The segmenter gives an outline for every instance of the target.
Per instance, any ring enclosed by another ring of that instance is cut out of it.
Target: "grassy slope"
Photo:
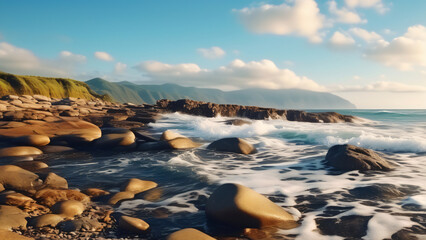
[[[99,98],[104,100],[111,101],[112,99],[106,95],[100,95],[91,89],[86,83],[71,79],[42,77],[34,76],[23,76],[0,72],[0,96],[11,94],[18,95],[33,95],[37,94],[57,98],[74,97],[78,98],[91,99]]]

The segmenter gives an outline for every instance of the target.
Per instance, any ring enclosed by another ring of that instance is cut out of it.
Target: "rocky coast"
[[[239,137],[222,138],[206,143],[166,129],[160,136],[151,133],[148,124],[159,120],[164,113],[176,112],[207,117],[225,116],[252,119],[277,119],[317,123],[331,123],[354,122],[358,118],[336,113],[311,113],[295,110],[282,110],[234,105],[227,105],[184,100],[173,101],[161,100],[155,105],[118,104],[99,100],[87,100],[76,98],[55,99],[40,95],[24,96],[6,95],[0,101],[0,239],[155,239],[149,233],[153,231],[149,221],[115,210],[124,202],[134,199],[142,199],[147,202],[156,202],[166,190],[153,178],[130,178],[118,183],[119,187],[111,191],[100,184],[95,188],[82,188],[78,185],[69,185],[68,181],[50,168],[50,157],[60,158],[61,154],[101,153],[133,152],[184,151],[206,145],[206,151],[229,153],[245,156],[258,152],[255,146]],[[205,217],[205,221],[211,230],[207,233],[198,227],[178,229],[164,237],[171,240],[198,239],[275,239],[280,229],[289,230],[300,226],[300,217],[276,204],[273,197],[267,197],[243,185],[236,183],[227,183],[219,186],[205,199],[199,198],[196,204]],[[354,170],[384,172],[391,171],[396,166],[372,150],[349,145],[338,145],[329,149],[323,163],[335,171],[342,173]],[[319,229],[324,233],[355,239],[362,236],[369,218],[349,216],[342,221],[324,217],[316,221]],[[403,229],[392,235],[392,239],[416,239],[415,234],[424,234],[425,228]],[[388,188],[384,186],[377,189],[392,198],[404,193],[403,189]],[[237,125],[250,123],[241,118],[228,122]],[[299,204],[301,211],[307,211],[314,206]],[[293,235],[279,235],[281,239],[292,239]],[[160,219],[169,214],[156,212]]]

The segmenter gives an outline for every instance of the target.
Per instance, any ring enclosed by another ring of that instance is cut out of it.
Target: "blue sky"
[[[318,91],[328,91],[348,99],[361,108],[426,108],[426,14],[426,0],[339,0],[322,1],[316,0],[252,1],[245,0],[193,1],[96,1],[0,1],[0,60],[0,70],[20,74],[67,77],[85,80],[95,77],[102,77],[112,81],[131,81],[145,83],[158,83],[171,82],[187,86],[214,87],[226,90],[254,87],[271,88],[300,88]]]

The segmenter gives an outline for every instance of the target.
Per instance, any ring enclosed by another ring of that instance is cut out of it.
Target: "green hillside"
[[[90,88],[86,83],[72,79],[58,78],[53,78],[34,76],[24,76],[11,74],[3,72],[0,72],[0,96],[12,94],[15,95],[33,95],[37,94],[55,98],[61,98],[72,97],[88,99],[92,99],[99,98],[108,101],[113,100],[107,95],[101,95],[90,89]]]
[[[348,109],[355,108],[355,105],[340,97],[327,92],[318,92],[296,89],[281,89],[277,90],[263,89],[246,89],[226,92],[216,89],[185,87],[174,84],[152,85],[139,85],[128,82],[109,82],[100,78],[96,78],[86,82],[93,90],[99,93],[107,93],[119,102],[131,102],[139,104],[144,103],[153,104],[160,99],[165,99],[176,100],[185,98],[194,100],[211,102],[223,104],[233,104],[259,106],[263,107],[303,109]]]

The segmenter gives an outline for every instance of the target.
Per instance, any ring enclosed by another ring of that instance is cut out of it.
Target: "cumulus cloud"
[[[42,59],[37,57],[30,51],[26,49],[17,47],[7,42],[0,42],[0,69],[7,72],[19,74],[36,74],[50,76],[69,76],[74,70],[77,67],[86,61],[86,57],[82,55],[77,54],[67,51],[63,51],[54,59]]]
[[[383,40],[382,36],[373,31],[370,32],[364,29],[360,28],[351,28],[349,31],[351,34],[363,40],[368,43],[377,42],[382,41]]]
[[[291,35],[292,34],[308,38],[312,42],[321,42],[322,40],[320,30],[325,27],[325,17],[321,14],[317,4],[314,0],[294,0],[294,5],[288,5],[284,3],[280,5],[265,4],[258,7],[244,8],[236,11],[240,17],[241,21],[246,28],[255,33],[262,34]]]
[[[226,53],[222,48],[215,46],[214,46],[210,48],[201,48],[197,49],[197,52],[204,57],[210,59],[215,59],[223,57]]]
[[[375,82],[367,85],[361,86],[360,85],[354,86],[338,86],[333,88],[332,91],[335,92],[388,92],[399,93],[422,92],[426,92],[426,86],[412,85],[396,82],[382,81],[378,81],[380,82]]]
[[[117,74],[121,74],[127,69],[127,65],[123,63],[119,62],[118,61],[115,65],[114,69],[114,73]]]
[[[336,31],[332,36],[329,41],[330,44],[334,47],[346,47],[351,46],[355,44],[355,40],[350,36],[342,33],[338,31]]]
[[[154,61],[149,61],[138,64],[135,68],[157,83],[171,82],[187,86],[210,87],[220,88],[229,90],[233,89],[254,88],[282,89],[295,88],[319,91],[323,91],[326,89],[312,80],[304,76],[300,76],[288,69],[282,69],[276,66],[274,62],[270,60],[266,60],[246,62],[237,59],[226,65],[212,70],[200,68],[197,64],[191,63],[175,64],[175,65]]]
[[[383,4],[382,0],[345,0],[346,5],[351,8],[374,8],[380,13],[384,13],[389,9]]]
[[[105,52],[98,51],[94,53],[94,56],[98,59],[104,61],[113,61],[114,59],[109,53]]]
[[[335,17],[334,21],[342,23],[353,24],[362,23],[366,23],[367,21],[366,19],[362,19],[358,14],[358,13],[353,10],[348,9],[343,7],[339,9],[337,6],[337,4],[335,0],[328,2],[329,8],[329,12]]]
[[[426,67],[426,27],[422,25],[417,25],[408,28],[407,32],[403,35],[399,37],[394,38],[391,42],[382,44],[370,49],[366,50],[366,57],[382,63],[387,66],[394,67],[400,70],[406,71],[409,70],[413,70],[418,67],[422,68]]]

